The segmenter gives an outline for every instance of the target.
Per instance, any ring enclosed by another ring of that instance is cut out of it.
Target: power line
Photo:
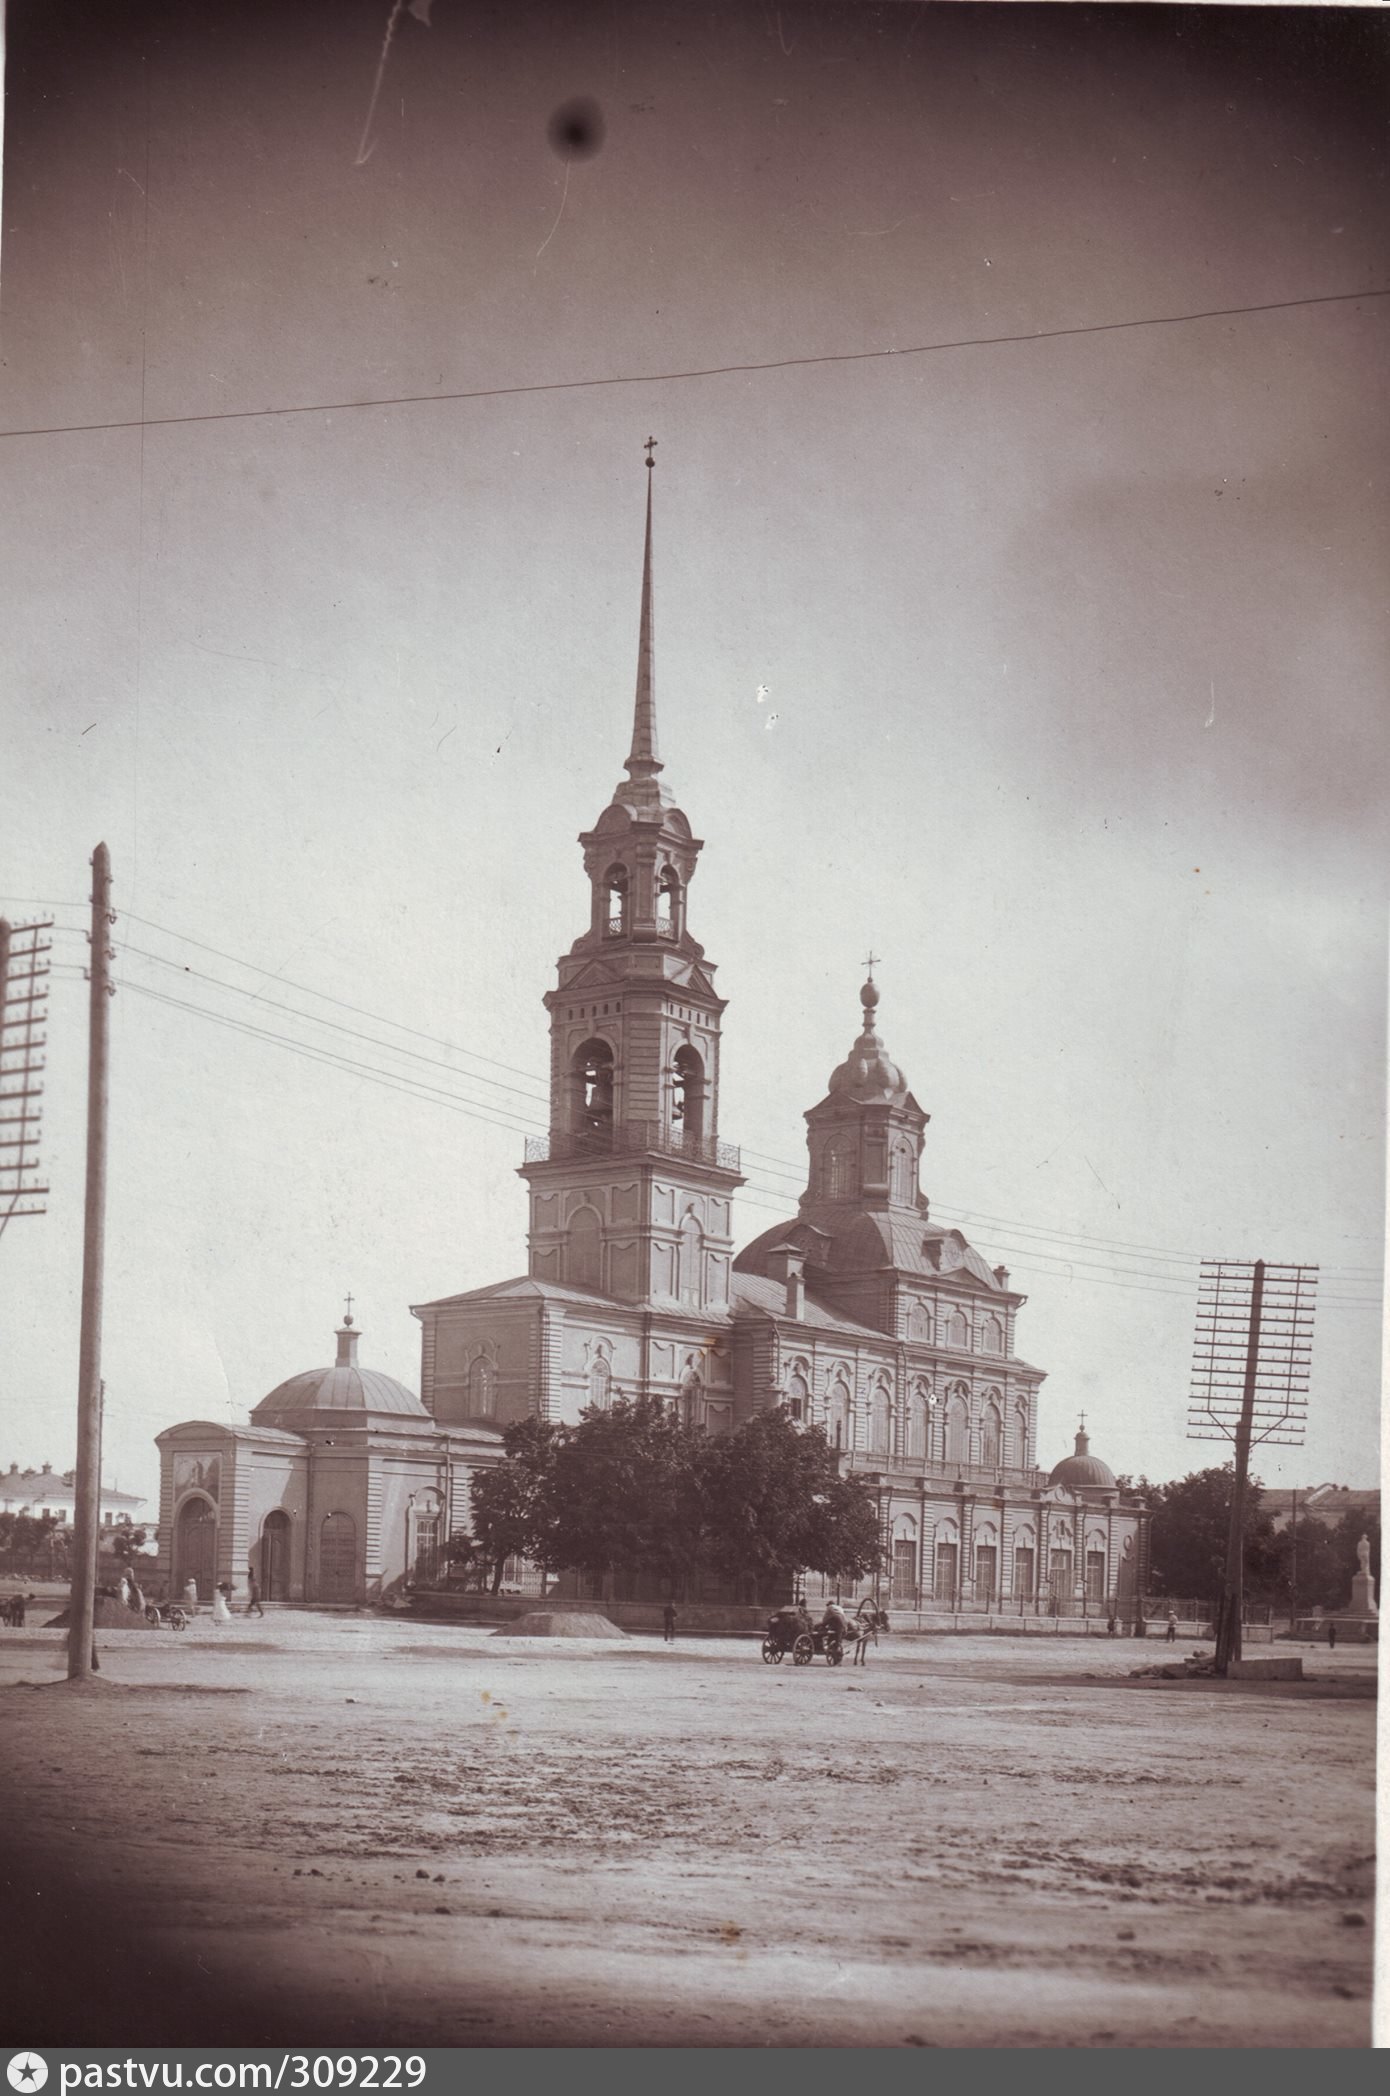
[[[360,400],[338,400],[246,409],[0,430],[0,438],[20,438],[210,424],[322,413],[342,413],[628,386],[664,384],[725,376],[913,357],[970,349],[1022,344],[1338,304],[1390,296],[1390,288],[1307,296],[1224,308],[1145,316],[1117,321],[948,340],[903,346],[743,362],[649,373],[633,373]]]

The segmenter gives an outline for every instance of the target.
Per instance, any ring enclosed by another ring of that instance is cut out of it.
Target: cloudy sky
[[[1,909],[58,918],[43,1142],[50,1210],[0,1238],[1,1461],[72,1463],[80,1271],[88,855],[109,842],[117,907],[106,1347],[108,1475],[153,1492],[153,1433],[184,1417],[237,1418],[280,1378],[324,1360],[350,1288],[371,1362],[418,1385],[416,1303],[524,1269],[523,1137],[545,1126],[545,988],[588,913],[578,845],[621,773],[635,669],[644,438],[657,445],[657,679],[667,776],[706,846],[690,912],[728,999],[721,1134],[745,1145],[744,1237],[795,1205],[809,1108],[856,1032],[864,954],[879,952],[883,1034],[931,1116],[923,1181],[933,1203],[1028,1289],[1020,1345],[1045,1369],[1042,1456],[1066,1452],[1079,1408],[1115,1468],[1167,1478],[1214,1457],[1183,1437],[1198,1257],[1316,1260],[1324,1268],[1307,1449],[1256,1463],[1269,1481],[1368,1482],[1376,1463],[1385,1015],[1386,340],[1385,264],[1385,23],[1376,17],[1085,8],[618,4],[607,10],[443,1],[399,19],[376,87],[389,4],[11,4],[0,287]],[[578,96],[599,108],[588,158],[551,143],[552,115]]]

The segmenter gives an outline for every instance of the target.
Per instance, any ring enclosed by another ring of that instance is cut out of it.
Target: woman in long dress
[[[215,1587],[212,1599],[212,1621],[216,1624],[228,1624],[232,1621],[229,1605],[229,1588],[225,1582]]]

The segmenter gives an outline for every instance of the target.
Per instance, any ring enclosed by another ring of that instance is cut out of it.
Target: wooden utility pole
[[[73,1551],[68,1648],[68,1679],[84,1679],[93,1671],[95,1656],[93,1639],[99,1522],[102,1403],[101,1352],[107,1164],[110,962],[113,951],[109,944],[111,874],[108,848],[101,842],[93,854],[90,979],[88,1113]]]
[[[1261,1315],[1266,1262],[1258,1259],[1254,1264],[1241,1409],[1235,1442],[1233,1484],[1225,1575],[1217,1635],[1215,1661],[1217,1674],[1226,1676],[1231,1662],[1240,1660],[1242,1652],[1244,1517],[1260,1343]]]

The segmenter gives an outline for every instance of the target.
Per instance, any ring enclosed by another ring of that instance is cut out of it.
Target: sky
[[[1384,1199],[1386,620],[1386,24],[1370,15],[1069,7],[464,5],[399,12],[377,85],[389,4],[10,5],[0,257],[0,911],[56,917],[42,1148],[49,1212],[0,1236],[0,1463],[73,1463],[82,1233],[88,859],[109,843],[117,909],[104,1366],[107,1476],[154,1497],[157,1431],[184,1418],[237,1419],[286,1376],[325,1361],[349,1290],[368,1362],[419,1387],[417,1303],[525,1270],[523,1138],[545,1128],[546,987],[589,913],[578,843],[619,780],[633,705],[646,436],[656,435],[656,679],[666,777],[705,845],[689,911],[727,1000],[720,1135],[744,1146],[743,1240],[795,1207],[809,1109],[857,1032],[865,955],[879,954],[880,1030],[929,1115],[923,1189],[1027,1294],[1019,1350],[1044,1369],[1039,1459],[1067,1454],[1078,1415],[1116,1471],[1167,1479],[1222,1457],[1184,1429],[1200,1257],[1316,1261],[1322,1270],[1306,1448],[1257,1454],[1267,1483],[1369,1482],[1376,1472]],[[552,142],[553,116],[579,97],[599,108],[587,158]]]

